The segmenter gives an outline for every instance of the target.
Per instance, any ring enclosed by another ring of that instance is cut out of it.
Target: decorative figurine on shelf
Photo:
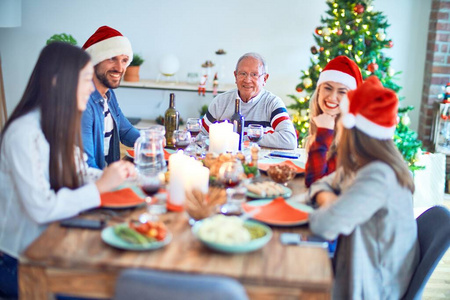
[[[201,77],[200,82],[198,88],[198,95],[202,95],[205,96],[206,90],[206,84],[208,76],[208,74],[207,76],[206,74]]]
[[[218,93],[218,87],[219,83],[218,82],[218,77],[216,72],[213,80],[213,96],[216,96]]]

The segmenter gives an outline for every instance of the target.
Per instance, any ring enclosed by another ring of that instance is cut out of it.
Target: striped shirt
[[[293,124],[286,109],[285,105],[281,99],[268,91],[262,89],[258,95],[246,103],[241,101],[241,113],[244,117],[245,121],[244,126],[244,137],[247,133],[247,129],[250,124],[261,124],[264,128],[264,137],[257,143],[261,146],[273,148],[288,149],[293,149],[297,147],[297,140]],[[234,104],[236,98],[240,98],[236,88],[215,97],[208,108],[208,111],[202,121],[203,126],[202,131],[205,135],[209,133],[209,126],[213,123],[219,121],[230,120],[234,112]]]
[[[110,142],[113,133],[114,127],[114,122],[109,109],[108,103],[108,99],[107,97],[103,103],[104,111],[104,155],[106,156],[109,154]]]

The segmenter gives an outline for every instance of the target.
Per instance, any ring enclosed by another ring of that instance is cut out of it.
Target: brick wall
[[[443,93],[443,88],[450,79],[450,0],[433,0],[431,9],[429,25],[426,57],[422,98],[420,108],[419,125],[418,132],[419,138],[428,149],[432,149],[430,138],[434,113],[433,108],[433,103],[442,101],[437,98]],[[447,163],[447,170],[449,170],[449,163]]]

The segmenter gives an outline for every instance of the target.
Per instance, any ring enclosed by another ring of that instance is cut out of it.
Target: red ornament
[[[304,90],[299,86],[297,86],[296,89],[297,92],[301,92]]]
[[[392,40],[389,40],[387,45],[384,47],[388,48],[392,48],[394,44]]]
[[[370,63],[367,68],[369,72],[374,73],[377,69],[378,71],[378,64],[374,63]]]
[[[358,14],[362,14],[363,13],[365,9],[363,5],[361,4],[357,4],[354,8],[354,12]]]
[[[324,47],[320,47],[319,51],[322,52],[324,51]]]
[[[310,50],[312,54],[317,54],[318,52],[317,48],[315,47],[317,46],[312,46]]]
[[[337,35],[340,35],[338,36],[342,35],[343,32],[342,29],[338,29],[337,31]]]
[[[315,33],[318,35],[321,35],[322,33],[322,27],[318,27],[315,29]]]

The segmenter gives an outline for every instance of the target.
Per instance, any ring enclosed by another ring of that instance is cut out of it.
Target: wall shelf
[[[156,80],[145,80],[143,79],[138,82],[134,82],[122,81],[119,87],[134,88],[143,89],[166,90],[183,91],[194,92],[198,92],[198,84],[190,84],[186,82],[167,82],[161,81],[157,82]],[[222,93],[226,91],[237,87],[235,84],[219,84],[218,93]],[[212,93],[212,86],[206,88],[206,93]]]

